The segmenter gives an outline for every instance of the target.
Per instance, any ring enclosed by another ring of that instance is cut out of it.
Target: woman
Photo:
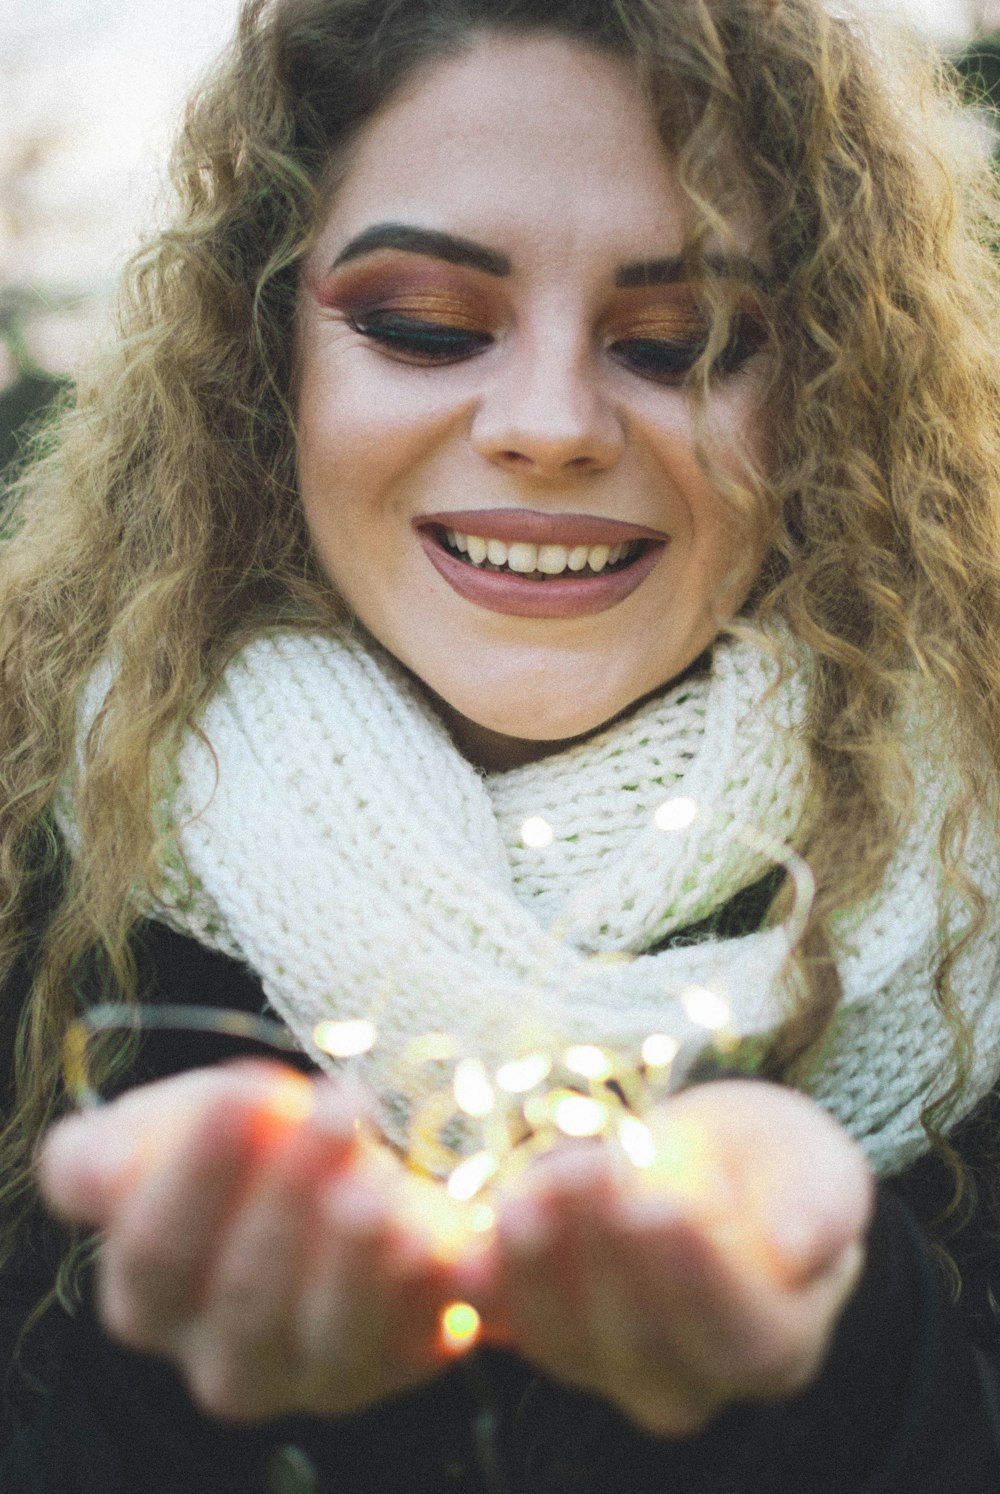
[[[254,1061],[214,1067],[193,1035],[172,1078],[143,1051],[116,1103],[56,1125],[41,1152],[41,1191],[65,1226],[101,1232],[79,1307],[64,1263],[61,1297],[19,1343],[4,1488],[77,1490],[318,1489],[983,1490],[1000,1475],[989,1095],[997,1079],[996,781],[1000,752],[996,274],[985,247],[991,189],[929,84],[911,110],[858,29],[809,0],[657,4],[644,0],[260,0],[245,9],[235,51],[189,112],[177,164],[182,213],[135,267],[118,349],[64,419],[52,454],[28,473],[3,562],[6,1018],[11,1034],[6,1313],[13,1341],[67,1242],[32,1207],[30,1162],[41,1131],[64,1108],[58,1060],[72,1015],[102,996],[276,1013],[311,1058],[317,1021],[376,1016],[363,1089]],[[636,1055],[643,1035],[682,1021],[693,979],[729,997],[728,1069],[647,1110],[648,1168],[624,1167],[612,1143],[554,1143],[494,1195],[491,1228],[445,1236],[438,1185],[417,1186],[399,1154],[423,1140],[414,1042],[443,1027],[474,1064],[582,1042]],[[441,1316],[456,1299],[479,1310],[485,1348],[451,1366]],[[808,915],[761,839],[792,843],[816,880]],[[963,1291],[957,1305],[934,1256],[945,1247]]]

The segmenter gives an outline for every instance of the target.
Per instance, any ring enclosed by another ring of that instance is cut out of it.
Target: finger
[[[621,1201],[610,1159],[598,1153],[558,1164],[558,1185],[531,1205],[545,1210],[545,1227],[540,1229],[531,1214],[523,1242],[521,1211],[510,1210],[501,1224],[504,1273],[515,1346],[549,1373],[612,1400],[642,1427],[658,1435],[686,1435],[698,1429],[718,1406],[718,1399],[681,1371],[669,1345],[668,1332],[650,1337],[642,1315],[650,1309],[633,1293],[632,1280],[637,1266],[623,1246],[619,1218]],[[566,1271],[567,1251],[574,1263],[571,1278]]]
[[[284,1076],[301,1083],[301,1076],[281,1065],[255,1061],[193,1071],[136,1088],[104,1106],[66,1117],[51,1128],[42,1142],[37,1160],[39,1186],[48,1203],[59,1216],[75,1223],[104,1226],[123,1193],[132,1189],[136,1176],[173,1149],[188,1127],[197,1121],[206,1105],[229,1096],[249,1105],[255,1096],[264,1104]]]
[[[171,1352],[177,1344],[179,1332],[194,1309],[226,1215],[252,1157],[249,1111],[229,1094],[220,1094],[207,1104],[165,1161],[148,1169],[130,1192],[119,1199],[108,1225],[99,1263],[98,1298],[103,1321],[115,1335],[136,1347]]]
[[[440,1313],[449,1299],[449,1268],[428,1249],[426,1239],[409,1235],[384,1179],[348,1176],[329,1188],[323,1201],[324,1228],[312,1273],[292,1315],[307,1405],[317,1413],[342,1415],[419,1381],[440,1366],[443,1357],[439,1331]]]
[[[200,1306],[204,1288],[225,1235],[225,1222],[247,1180],[268,1163],[283,1138],[293,1134],[320,1105],[325,1089],[280,1066],[248,1064],[191,1075],[189,1084],[153,1086],[128,1110],[146,1120],[155,1114],[158,1124],[145,1150],[139,1137],[127,1187],[116,1181],[98,1275],[100,1304],[108,1327],[133,1345],[174,1353],[184,1351],[181,1331]],[[326,1145],[340,1153],[353,1142],[354,1133],[336,1101],[327,1095],[328,1124],[322,1128]]]
[[[821,1362],[838,1315],[859,1273],[864,1250],[855,1242],[848,1246],[832,1269],[803,1286],[784,1287],[728,1239],[723,1246],[695,1221],[677,1214],[668,1201],[660,1220],[648,1202],[642,1216],[629,1219],[615,1244],[630,1285],[638,1336],[649,1363],[672,1363],[696,1404],[699,1399],[706,1405],[792,1393],[806,1384]]]
[[[537,1361],[556,1371],[572,1367],[577,1384],[584,1364],[596,1369],[601,1350],[601,1326],[606,1304],[597,1300],[594,1284],[596,1237],[591,1217],[606,1208],[606,1197],[614,1189],[607,1158],[600,1147],[566,1145],[551,1153],[527,1174],[519,1189],[503,1202],[498,1221],[499,1271],[511,1329],[518,1346]]]
[[[281,1139],[271,1138],[270,1150],[245,1184],[221,1225],[214,1256],[196,1307],[177,1350],[198,1400],[214,1414],[229,1419],[252,1419],[294,1408],[297,1364],[292,1312],[306,1253],[306,1242],[315,1225],[315,1194],[322,1180],[345,1166],[354,1144],[354,1128],[344,1129],[337,1106],[332,1107],[332,1130],[317,1124],[315,1110],[308,1120],[289,1127]],[[255,1146],[259,1144],[259,1123],[251,1127]]]
[[[767,1083],[725,1081],[692,1088],[673,1098],[656,1115],[653,1126],[662,1154],[683,1157],[682,1176],[675,1176],[670,1166],[651,1168],[645,1182],[656,1190],[665,1186],[684,1193],[695,1214],[720,1230],[735,1225],[744,1249],[759,1250],[780,1279],[790,1284],[821,1275],[849,1244],[863,1235],[870,1221],[874,1195],[870,1170],[860,1149],[844,1130],[812,1100],[794,1091]],[[687,1146],[674,1145],[677,1135],[684,1135]]]

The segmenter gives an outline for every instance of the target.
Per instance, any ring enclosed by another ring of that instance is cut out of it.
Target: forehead
[[[559,243],[567,254],[580,245],[598,254],[603,244],[615,259],[680,245],[693,217],[630,63],[556,35],[512,37],[486,35],[459,55],[421,67],[354,140],[320,238],[328,242],[351,236],[376,219],[411,223],[485,239],[514,254],[538,244]]]

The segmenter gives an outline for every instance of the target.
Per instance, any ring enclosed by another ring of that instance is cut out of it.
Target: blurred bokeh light
[[[142,0],[2,0],[0,7],[0,327],[7,367],[0,366],[0,385],[9,380],[18,361],[57,373],[70,369],[92,338],[103,333],[107,300],[122,263],[155,216],[163,181],[163,163],[183,95],[231,33],[238,0],[172,0],[169,5]]]

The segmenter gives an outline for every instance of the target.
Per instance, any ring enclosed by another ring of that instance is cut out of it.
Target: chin
[[[537,709],[523,696],[510,702],[464,700],[457,696],[448,703],[451,713],[466,720],[476,729],[527,741],[556,744],[593,733],[627,709],[631,701],[590,703],[588,710],[580,710],[580,700],[553,701],[550,697]]]
[[[547,755],[594,733],[629,708],[630,703],[584,712],[573,709],[536,711],[526,710],[523,698],[505,712],[494,700],[488,709],[481,703],[457,697],[450,701],[436,695],[435,702],[459,749],[471,762],[489,771],[514,767]]]

